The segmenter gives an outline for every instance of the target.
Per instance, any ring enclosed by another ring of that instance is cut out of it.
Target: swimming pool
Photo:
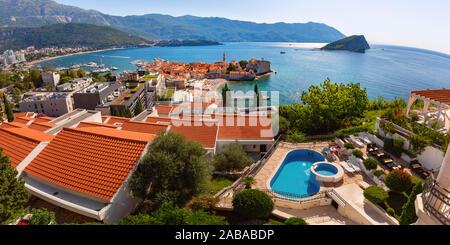
[[[318,174],[326,176],[332,176],[337,174],[338,173],[338,169],[334,166],[330,164],[326,164],[324,163],[322,164],[318,164],[315,168],[315,170]]]
[[[270,182],[271,189],[276,193],[282,196],[299,199],[300,198],[305,198],[313,195],[320,191],[320,185],[311,172],[311,167],[313,163],[325,161],[324,157],[320,153],[310,150],[302,149],[300,150],[294,150],[288,153],[278,170]]]

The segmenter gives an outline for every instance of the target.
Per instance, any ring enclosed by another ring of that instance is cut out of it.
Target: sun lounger
[[[345,161],[342,161],[339,163],[347,172],[352,173],[356,172],[356,169],[353,168],[350,163]]]
[[[364,143],[363,143],[353,135],[350,135],[350,140],[359,148],[360,148],[364,147]]]
[[[337,144],[342,148],[344,148],[344,144],[345,144],[342,140],[338,138],[338,139],[335,140],[336,145]]]
[[[372,144],[372,143],[367,137],[363,137],[361,138],[363,142],[364,143],[367,145]]]
[[[393,160],[389,158],[385,158],[387,159],[383,159],[382,162],[382,163],[387,164],[393,163]]]
[[[381,159],[387,155],[382,152],[380,153],[378,153],[375,155],[377,159]]]
[[[360,172],[361,170],[361,169],[358,163],[350,161],[348,161],[352,168],[355,169],[356,172]]]

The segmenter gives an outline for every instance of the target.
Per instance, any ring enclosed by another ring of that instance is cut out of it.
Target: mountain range
[[[270,24],[233,20],[215,17],[197,17],[188,15],[179,17],[175,17],[168,15],[155,14],[124,16],[112,16],[93,10],[85,10],[81,8],[60,4],[52,0],[0,0],[0,27],[37,27],[49,24],[62,23],[85,23],[112,27],[150,40],[173,39],[194,39],[227,42],[239,41],[270,42],[320,42],[327,43],[346,37],[341,32],[325,24],[312,22],[304,23],[278,23]]]
[[[7,49],[19,50],[31,46],[39,48],[58,46],[59,47],[87,47],[97,49],[117,47],[133,47],[141,45],[147,45],[148,41],[140,37],[134,36],[128,33],[105,26],[100,26],[91,24],[73,23],[65,24],[51,24],[40,27],[10,27],[0,28],[0,52]]]

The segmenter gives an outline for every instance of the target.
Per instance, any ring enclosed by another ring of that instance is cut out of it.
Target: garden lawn
[[[227,178],[221,177],[210,177],[210,179],[208,179],[207,183],[209,191],[208,194],[214,195],[215,194],[224,188],[229,186],[233,184],[234,181]]]

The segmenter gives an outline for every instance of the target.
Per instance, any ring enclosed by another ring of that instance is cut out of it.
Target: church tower
[[[226,71],[228,68],[228,64],[226,60],[226,54],[224,50],[223,56],[223,60],[222,73],[226,73]]]

